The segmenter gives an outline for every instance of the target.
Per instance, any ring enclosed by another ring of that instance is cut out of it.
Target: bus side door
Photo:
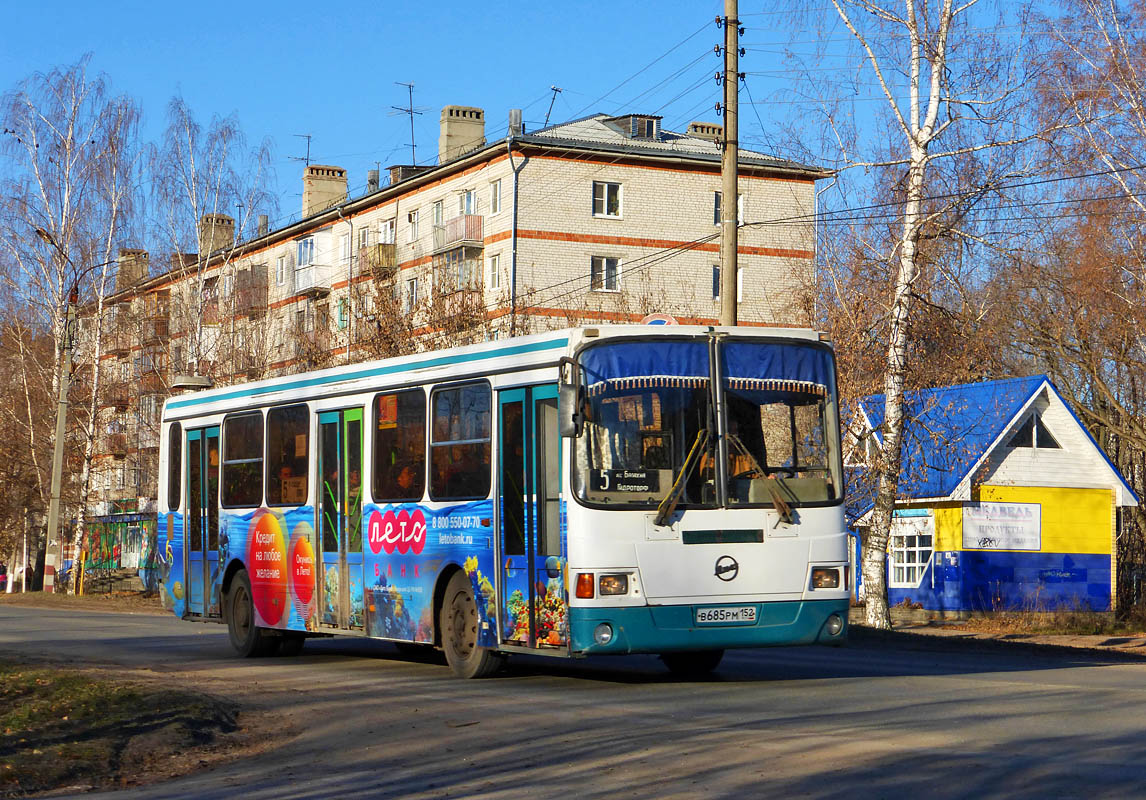
[[[363,519],[362,515],[363,413],[361,407],[320,413],[318,417],[318,476],[319,488],[317,508],[319,537],[322,550],[322,571],[320,577],[320,626],[343,629],[362,629],[364,625],[363,600]]]
[[[217,593],[218,586],[212,587],[212,577],[218,574],[219,546],[219,474],[220,466],[219,427],[214,427],[186,431],[187,478],[185,482],[187,517],[184,527],[184,541],[187,614],[219,616],[220,602]]]
[[[531,647],[560,647],[566,645],[566,587],[560,518],[561,444],[557,423],[557,387],[551,384],[500,391],[499,396],[499,560],[501,595],[501,641]]]

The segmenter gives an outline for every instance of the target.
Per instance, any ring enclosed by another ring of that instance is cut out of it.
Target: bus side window
[[[168,510],[174,511],[179,509],[181,500],[181,477],[182,473],[181,456],[182,432],[180,423],[175,422],[170,425],[169,431],[168,454]]]
[[[266,492],[268,505],[301,505],[307,502],[309,410],[305,404],[270,409],[267,415]]]
[[[255,412],[227,417],[223,424],[222,501],[223,507],[256,507],[261,505],[263,478],[263,426],[261,413]]]
[[[373,449],[373,497],[376,502],[421,501],[425,487],[425,443],[426,405],[424,389],[414,389],[377,395],[374,402],[375,422]]]
[[[488,497],[491,483],[491,390],[488,384],[482,383],[436,390],[432,396],[432,429],[430,495],[434,500],[478,499]]]

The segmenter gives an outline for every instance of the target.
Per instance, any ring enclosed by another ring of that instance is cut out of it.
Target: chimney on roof
[[[393,165],[388,168],[390,185],[392,186],[402,181],[427,171],[432,168],[430,167],[407,165]]]
[[[210,213],[201,215],[198,228],[198,240],[199,252],[204,256],[208,256],[217,250],[234,246],[234,219],[228,215],[216,213]]]
[[[367,192],[372,193],[378,191],[380,184],[380,177],[378,169],[368,170],[367,185]]]
[[[439,165],[478,148],[485,144],[484,112],[481,108],[450,105],[442,109],[440,120],[439,155]]]
[[[524,134],[524,130],[522,122],[522,109],[509,109],[508,134],[510,137],[519,136]]]
[[[259,214],[257,220],[257,234],[259,238],[266,236],[269,232],[269,216],[265,214]]]
[[[345,200],[347,195],[347,174],[344,168],[326,165],[307,165],[304,170],[303,185],[302,216],[307,217],[331,207]]]
[[[146,250],[131,248],[122,248],[118,251],[117,272],[115,280],[115,292],[121,292],[142,281],[149,276],[149,254]]]
[[[721,140],[723,136],[723,125],[698,121],[694,121],[689,124],[687,131],[688,136],[717,142]]]

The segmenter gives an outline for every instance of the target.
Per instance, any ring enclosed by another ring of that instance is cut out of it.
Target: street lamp
[[[115,259],[91,266],[82,271],[78,270],[51,233],[42,228],[36,228],[35,232],[38,237],[51,246],[63,257],[76,273],[68,292],[65,325],[61,342],[62,356],[61,372],[59,378],[56,425],[52,466],[51,489],[47,525],[47,543],[56,541],[62,566],[63,548],[58,536],[65,432],[72,361],[73,338],[79,281],[87,272],[114,263]]]

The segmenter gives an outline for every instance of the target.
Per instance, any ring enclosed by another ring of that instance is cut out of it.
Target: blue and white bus
[[[726,648],[840,642],[846,637],[849,581],[833,350],[814,332],[797,330],[619,325],[579,328],[347,366],[181,395],[167,400],[163,413],[159,510],[164,600],[181,619],[223,621],[239,654],[298,653],[307,637],[346,634],[441,648],[453,670],[463,678],[489,675],[513,652],[567,657],[653,652],[674,672],[696,675],[716,668]]]

